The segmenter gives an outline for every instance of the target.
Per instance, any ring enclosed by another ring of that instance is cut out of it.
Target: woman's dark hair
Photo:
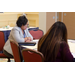
[[[38,46],[38,50],[43,53],[44,57],[45,57],[45,61],[56,61],[56,58],[60,48],[60,45],[63,41],[67,43],[67,29],[64,23],[59,21],[55,23],[54,23],[48,31],[39,41]]]
[[[27,25],[25,24],[29,21],[28,20],[25,16],[20,16],[17,21],[16,23],[18,27],[21,27],[23,25]]]

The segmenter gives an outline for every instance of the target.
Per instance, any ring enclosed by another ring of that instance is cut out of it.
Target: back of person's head
[[[26,25],[28,21],[28,19],[23,15],[24,16],[20,16],[17,21],[16,23],[18,27],[21,27],[22,25]]]
[[[58,53],[59,52],[60,44],[61,43],[63,42],[61,41],[65,41],[67,44],[67,29],[64,23],[59,21],[57,22],[55,22],[50,28],[47,32],[40,40],[38,44],[38,50],[39,50],[44,54],[45,60],[46,61],[55,61]]]

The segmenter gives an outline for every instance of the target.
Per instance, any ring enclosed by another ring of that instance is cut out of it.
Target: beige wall
[[[57,17],[56,12],[40,12],[39,15],[39,28],[43,30],[44,31],[44,35],[53,24],[54,22],[55,24],[56,19],[56,15]]]
[[[39,27],[39,12],[3,12],[5,13],[0,13],[0,29],[2,27],[6,27],[4,26],[10,25],[12,27],[16,25],[16,22],[17,18],[21,15],[26,14],[27,17],[29,21],[29,25],[35,27]]]
[[[46,12],[39,12],[39,28],[43,30],[45,34],[46,32]]]
[[[51,26],[56,20],[55,18],[53,20],[53,16],[54,17],[56,17],[55,13],[57,12],[32,12],[28,13],[30,12],[26,12],[24,13],[28,15],[26,15],[29,21],[29,25],[31,26],[38,27],[44,31],[45,34]],[[14,12],[10,13],[6,12],[8,13],[0,13],[0,27],[3,27],[9,25],[12,27],[13,26],[15,26],[17,18],[25,12]]]
[[[12,15],[8,14],[0,14],[0,27],[4,27],[8,25],[13,26],[15,26],[17,18],[17,14],[10,14]]]
[[[55,24],[56,18],[56,13],[54,12],[46,12],[46,31],[48,31],[53,24],[54,22]],[[54,17],[54,18],[53,19],[53,17]]]

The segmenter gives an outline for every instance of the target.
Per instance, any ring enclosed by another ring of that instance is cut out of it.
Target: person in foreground
[[[43,52],[44,57],[44,61],[47,62],[73,62],[74,60],[74,58],[70,51],[67,40],[67,29],[64,23],[59,21],[55,23],[54,23],[45,35],[39,40],[38,45],[38,52],[39,50],[42,54]]]
[[[16,24],[16,26],[12,29],[10,33],[9,38],[5,44],[3,50],[3,52],[6,56],[11,57],[13,56],[12,50],[10,44],[10,40],[12,40],[18,43],[23,42],[29,42],[33,40],[33,38],[31,34],[29,32],[27,26],[28,28],[28,19],[24,16],[20,16],[17,21]]]

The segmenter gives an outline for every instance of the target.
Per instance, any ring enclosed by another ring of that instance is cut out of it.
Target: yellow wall
[[[25,13],[29,21],[29,25],[31,26],[38,27],[39,25],[39,13],[37,12],[3,12],[5,13],[0,13],[0,27],[4,27],[8,25],[10,25],[12,27],[16,25],[16,21],[19,16],[22,15],[24,14],[22,13]]]
[[[46,31],[46,12],[39,12],[39,29],[43,30],[45,35]]]
[[[39,19],[38,15],[32,15],[28,14],[27,17],[29,21],[29,25],[32,26],[38,27],[39,25]]]

